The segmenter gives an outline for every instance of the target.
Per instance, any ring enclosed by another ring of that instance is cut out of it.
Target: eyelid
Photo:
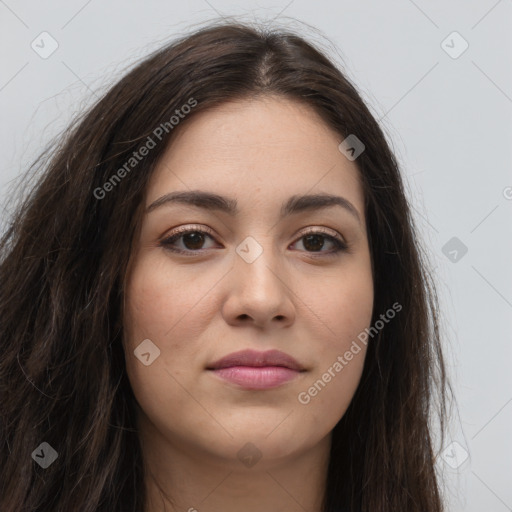
[[[337,231],[330,228],[313,226],[309,226],[300,231],[296,233],[295,237],[295,241],[299,238],[307,235],[311,233],[315,234],[319,232],[328,235],[332,236],[345,243],[347,243],[345,240]],[[173,230],[162,237],[162,239],[166,239],[181,233],[184,233],[196,230],[205,232],[214,238],[216,237],[213,230],[207,226],[195,224],[181,226]]]
[[[210,228],[204,225],[194,224],[189,225],[181,226],[172,230],[161,237],[159,241],[164,241],[172,237],[176,236],[180,234],[189,232],[194,231],[202,231],[206,233],[213,238],[215,238],[214,231]]]
[[[306,253],[312,257],[325,257],[329,255],[334,255],[341,251],[348,251],[351,245],[337,231],[330,228],[315,226],[309,226],[297,232],[291,245],[295,244],[302,238],[310,234],[319,234],[332,238],[337,246],[334,250],[328,251],[323,251]],[[165,242],[171,239],[176,239],[180,237],[180,234],[184,234],[196,231],[205,233],[218,243],[213,230],[206,225],[191,224],[177,227],[162,237],[159,241],[160,245],[165,246]],[[206,250],[189,251],[175,250],[173,252],[191,253],[200,254]]]
[[[346,240],[340,235],[337,231],[330,228],[310,226],[310,227],[305,228],[296,234],[299,238],[305,236],[309,234],[315,234],[319,233],[331,236],[341,242],[347,244]]]

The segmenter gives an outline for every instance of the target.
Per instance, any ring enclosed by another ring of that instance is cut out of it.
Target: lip
[[[252,350],[242,350],[228,355],[211,364],[206,369],[222,379],[230,382],[247,389],[267,389],[279,386],[299,376],[305,369],[291,356],[283,352],[276,350],[271,350],[264,352],[260,352]]]
[[[232,353],[218,360],[206,368],[208,369],[215,370],[238,366],[259,367],[283,367],[297,371],[302,371],[305,369],[291,356],[278,350],[271,350],[263,352],[252,350],[243,350],[241,351]]]

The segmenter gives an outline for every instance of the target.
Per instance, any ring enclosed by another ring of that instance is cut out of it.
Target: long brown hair
[[[37,511],[42,512],[71,511],[142,512],[145,503],[144,464],[135,424],[135,399],[128,382],[122,348],[124,281],[148,181],[176,128],[171,120],[184,105],[195,103],[179,121],[179,130],[195,115],[229,100],[272,94],[303,102],[313,107],[341,139],[354,133],[366,147],[356,161],[364,186],[366,219],[374,277],[374,320],[397,301],[404,309],[369,342],[361,382],[347,411],[335,427],[323,510],[331,512],[345,506],[364,512],[442,512],[442,486],[436,470],[436,453],[429,421],[435,408],[442,436],[445,429],[447,382],[439,332],[439,308],[433,279],[416,231],[397,163],[378,124],[352,84],[322,51],[292,32],[258,28],[239,23],[218,23],[196,31],[152,54],[131,70],[71,126],[51,152],[44,153],[33,167],[41,174],[15,210],[0,243],[0,490],[1,512]],[[33,452],[46,442],[57,451],[57,459],[44,470],[37,462]],[[150,139],[156,144],[135,163],[132,159]]]

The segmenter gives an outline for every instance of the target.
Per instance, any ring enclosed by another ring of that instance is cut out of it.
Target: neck
[[[326,485],[331,438],[330,434],[311,448],[277,459],[263,457],[249,467],[240,462],[234,449],[234,457],[223,457],[187,444],[183,441],[173,442],[164,437],[147,419],[139,422],[146,474],[145,484],[147,495],[145,512],[240,512],[260,512],[265,509],[274,512],[320,512]]]

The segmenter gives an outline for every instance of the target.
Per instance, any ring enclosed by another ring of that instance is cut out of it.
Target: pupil
[[[306,249],[310,249],[314,251],[320,250],[323,246],[323,241],[320,239],[324,239],[322,235],[307,235],[304,242],[304,246]],[[313,247],[308,248],[308,245],[312,245]],[[313,241],[313,244],[310,244],[311,241]]]
[[[191,232],[193,233],[188,233],[184,235],[184,244],[187,248],[188,249],[199,249],[204,241],[204,237],[203,234],[196,232]]]
[[[187,249],[200,249],[202,244],[204,243],[204,235],[198,232],[186,233],[188,234],[183,235],[184,243]],[[308,235],[304,237],[304,245],[307,250],[318,251],[322,248],[324,244],[323,239],[323,235]]]

